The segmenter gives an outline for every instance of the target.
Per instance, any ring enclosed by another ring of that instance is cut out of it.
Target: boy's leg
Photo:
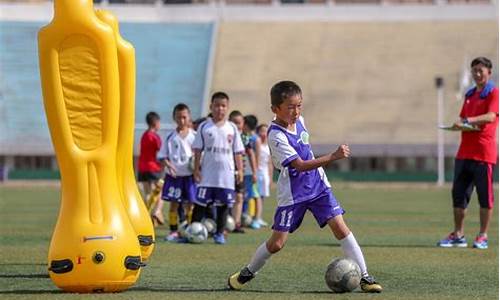
[[[219,234],[223,234],[226,224],[229,209],[227,205],[223,205],[221,206],[217,206],[216,223],[217,228],[216,229],[216,233]]]
[[[205,217],[206,211],[206,207],[200,205],[195,203],[194,206],[193,211],[192,222],[201,222],[204,217]]]
[[[169,223],[170,229],[172,232],[177,231],[178,227],[178,210],[179,204],[176,202],[175,201],[171,201],[170,203],[169,214]]]
[[[228,281],[228,285],[230,289],[237,290],[242,289],[246,283],[253,279],[258,272],[265,264],[272,254],[279,252],[284,246],[286,242],[288,236],[288,232],[282,232],[273,230],[272,236],[265,242],[258,247],[249,264],[238,272],[229,277]]]
[[[332,192],[329,190],[321,196],[311,202],[307,203],[307,207],[312,213],[321,228],[322,227],[328,224],[335,238],[339,240],[345,256],[356,262],[360,268],[362,278],[360,283],[361,289],[365,292],[381,292],[382,288],[380,284],[378,284],[372,276],[369,276],[363,254],[355,238],[344,221],[343,217],[344,211],[336,199]]]
[[[229,277],[228,284],[231,289],[241,289],[246,283],[252,279],[255,275],[264,265],[271,255],[281,250],[285,244],[289,233],[293,232],[300,226],[306,211],[306,205],[300,203],[287,206],[279,207],[277,208],[274,216],[274,223],[272,227],[273,231],[272,236],[264,243],[259,246],[256,251],[249,264],[240,271]]]
[[[368,273],[364,257],[360,247],[356,240],[354,236],[345,223],[343,219],[342,215],[338,215],[328,220],[328,224],[332,231],[335,237],[340,240],[341,246],[345,256],[351,259],[357,263],[360,268],[362,278],[360,284],[361,288],[364,292],[373,293],[380,293],[383,289],[381,285],[371,276]]]
[[[231,214],[234,219],[235,223],[235,228],[234,232],[239,233],[244,233],[244,231],[241,227],[241,219],[243,204],[243,194],[237,191],[236,193],[236,197],[234,205],[232,209],[232,213]]]
[[[179,219],[179,223],[181,223],[185,221],[186,220],[186,216],[183,206],[179,204],[177,208],[177,214]]]
[[[191,223],[192,219],[193,210],[194,204],[189,202],[184,204],[184,208],[185,214],[187,218],[188,223]]]
[[[345,256],[355,261],[359,266],[363,277],[364,276],[368,275],[366,264],[361,250],[354,236],[345,223],[341,214],[336,216],[327,221],[330,228],[336,239],[340,241],[342,250],[343,250]]]

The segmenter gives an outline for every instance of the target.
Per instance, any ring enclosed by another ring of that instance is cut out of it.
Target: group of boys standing
[[[256,117],[252,115],[243,116],[240,111],[233,111],[228,116],[229,104],[229,96],[223,92],[217,92],[212,95],[209,116],[192,122],[189,107],[181,102],[173,108],[173,118],[177,127],[162,140],[157,133],[160,126],[160,116],[154,112],[147,113],[146,120],[148,127],[141,139],[138,180],[143,183],[146,197],[154,197],[154,190],[160,190],[158,185],[165,172],[160,198],[170,203],[168,217],[170,232],[165,239],[169,241],[183,241],[178,232],[179,224],[189,222],[200,222],[206,217],[215,219],[216,229],[213,236],[215,244],[225,244],[226,222],[229,214],[233,217],[235,224],[234,233],[244,233],[242,226],[242,215],[247,221],[250,215],[251,222],[244,224],[255,230],[268,225],[262,218],[262,200],[270,195],[270,186],[272,174],[272,167],[267,140],[267,125],[259,125]],[[163,201],[157,201],[151,208],[151,215],[156,224],[163,224]]]

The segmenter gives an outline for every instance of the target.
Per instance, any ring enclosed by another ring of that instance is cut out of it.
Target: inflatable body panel
[[[118,22],[116,18],[111,12],[104,10],[97,10],[96,14],[99,19],[109,25],[115,33],[118,51],[118,58],[120,85],[120,108],[117,159],[117,174],[124,205],[141,246],[142,260],[148,259],[152,252],[154,247],[154,228],[146,206],[139,191],[135,178],[133,167],[133,150],[135,118],[135,50],[133,46],[121,37]]]
[[[39,31],[39,59],[44,105],[51,135],[61,174],[61,205],[58,218],[51,241],[48,255],[50,276],[55,285],[64,290],[74,292],[111,292],[123,290],[136,282],[142,265],[140,247],[135,233],[122,202],[117,177],[116,156],[117,150],[120,98],[117,48],[113,29],[97,18],[93,10],[92,0],[54,0],[54,19]]]

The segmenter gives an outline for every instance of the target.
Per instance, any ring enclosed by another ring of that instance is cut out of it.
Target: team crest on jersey
[[[232,144],[233,140],[233,135],[229,134],[228,133],[227,140],[229,144]]]
[[[303,144],[309,144],[309,135],[306,131],[302,131],[300,136],[300,140],[301,140]]]

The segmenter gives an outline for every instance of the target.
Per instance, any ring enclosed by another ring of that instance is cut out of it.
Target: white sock
[[[250,271],[254,274],[256,274],[265,264],[267,260],[267,259],[271,257],[272,253],[269,252],[266,245],[266,241],[257,248],[257,249],[248,266],[247,266]]]
[[[363,254],[355,238],[351,232],[350,234],[340,241],[342,250],[343,250],[345,256],[353,260],[359,265],[362,275],[363,276],[368,275],[367,269],[364,258]]]

